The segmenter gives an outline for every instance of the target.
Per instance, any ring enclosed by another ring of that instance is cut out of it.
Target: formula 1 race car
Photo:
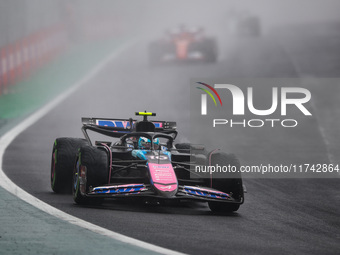
[[[226,16],[227,17],[226,22],[228,32],[230,36],[235,37],[260,37],[261,35],[261,22],[259,17],[246,11],[240,12],[235,11],[231,10]]]
[[[216,62],[217,58],[217,44],[215,38],[206,37],[202,28],[196,28],[188,29],[182,25],[179,29],[175,29],[166,31],[164,38],[151,43],[149,49],[150,65],[154,66],[159,64],[179,62],[194,62],[198,61],[203,62]]]
[[[56,138],[53,147],[51,165],[51,186],[53,191],[57,193],[72,192],[74,200],[77,204],[99,203],[105,198],[124,198],[131,197],[147,199],[168,200],[193,200],[207,202],[211,210],[218,213],[237,211],[244,200],[244,194],[241,175],[236,171],[221,178],[215,178],[212,172],[206,174],[198,172],[196,167],[229,166],[239,170],[240,164],[233,154],[222,153],[217,150],[207,153],[203,146],[181,143],[173,144],[177,134],[175,122],[163,121],[150,121],[146,118],[157,114],[147,112],[139,112],[135,115],[143,116],[143,120],[123,119],[82,118],[82,131],[86,139],[76,138]],[[89,131],[106,136],[107,141],[97,141],[93,143],[89,136]]]

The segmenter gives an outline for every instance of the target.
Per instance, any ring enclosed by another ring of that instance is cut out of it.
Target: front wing
[[[137,197],[155,197],[161,199],[182,199],[204,201],[215,201],[233,203],[242,204],[244,199],[237,200],[233,198],[231,194],[225,193],[211,188],[190,186],[186,185],[179,185],[177,193],[171,197],[165,197],[157,195],[152,189],[151,185],[143,184],[142,183],[138,184],[110,185],[91,188],[90,187],[90,191],[86,194],[89,197],[116,198]]]

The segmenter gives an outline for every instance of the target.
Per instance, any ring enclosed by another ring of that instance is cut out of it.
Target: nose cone
[[[168,198],[173,196],[177,193],[178,187],[178,183],[176,175],[174,171],[171,163],[162,164],[150,163],[149,162],[149,167],[150,175],[152,180],[153,186],[157,194],[161,196],[168,197]]]
[[[176,195],[178,189],[178,185],[176,184],[167,184],[169,185],[159,184],[155,183],[154,186],[156,189],[157,193],[161,196],[165,197],[170,198]]]

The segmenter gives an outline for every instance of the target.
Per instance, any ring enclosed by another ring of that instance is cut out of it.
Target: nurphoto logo
[[[304,106],[311,100],[311,94],[309,90],[301,87],[284,87],[280,88],[276,87],[271,88],[271,106],[267,109],[256,109],[254,105],[253,87],[247,87],[246,95],[238,86],[230,84],[215,84],[213,86],[200,82],[196,82],[205,87],[196,87],[206,93],[201,93],[201,116],[208,115],[207,94],[212,99],[216,108],[218,104],[215,98],[216,97],[220,103],[220,107],[223,107],[221,96],[224,93],[230,93],[232,97],[232,112],[233,116],[244,116],[246,107],[250,113],[259,116],[269,116],[279,111],[281,116],[287,116],[287,106],[290,105],[294,106],[306,116],[312,116],[311,112]],[[241,121],[233,121],[233,119],[221,119],[213,119],[213,127],[220,125],[230,125],[230,127],[238,126],[249,127],[261,127],[267,124],[271,125],[273,128],[276,124],[280,123],[282,127],[294,127],[298,125],[298,121],[294,119],[275,119],[271,118],[261,119],[244,119]],[[223,109],[230,107],[228,104],[228,106]]]

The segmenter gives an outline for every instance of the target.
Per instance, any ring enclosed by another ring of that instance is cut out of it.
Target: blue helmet
[[[150,139],[149,139],[145,137],[140,137],[138,143],[139,150],[140,149],[151,149],[151,143]],[[153,140],[154,148],[158,150],[159,144],[160,143],[158,138],[156,138]]]

